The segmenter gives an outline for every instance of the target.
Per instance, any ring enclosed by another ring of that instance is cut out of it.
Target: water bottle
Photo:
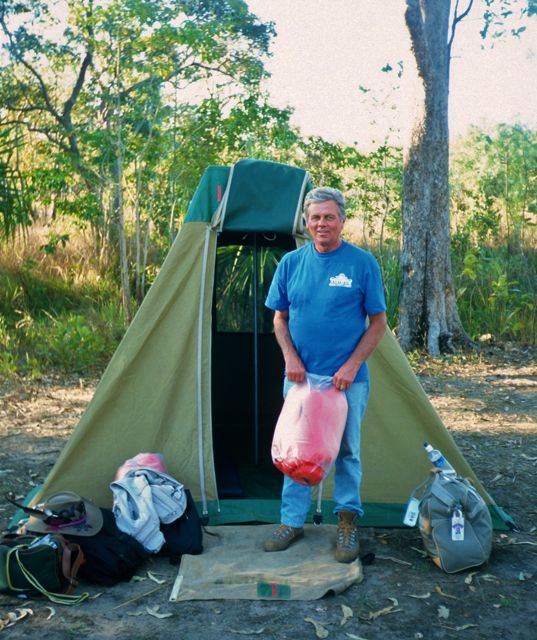
[[[456,471],[438,449],[434,449],[427,441],[423,445],[428,456],[433,465],[434,466],[442,471],[447,474],[456,475]]]
[[[420,502],[415,496],[411,496],[408,502],[405,514],[402,523],[410,527],[414,527],[416,525],[419,515],[419,510]]]

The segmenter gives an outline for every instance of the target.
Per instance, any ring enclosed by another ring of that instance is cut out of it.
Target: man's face
[[[344,225],[344,221],[340,218],[338,205],[332,200],[327,200],[329,201],[312,203],[308,208],[308,213],[306,222],[307,228],[311,235],[314,241],[315,247],[319,252],[328,252],[337,249],[341,243],[340,235]]]

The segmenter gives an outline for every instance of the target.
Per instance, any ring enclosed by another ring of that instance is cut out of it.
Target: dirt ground
[[[211,640],[246,637],[275,639],[342,638],[369,640],[443,639],[447,638],[536,640],[537,584],[537,351],[510,345],[490,349],[478,356],[458,357],[449,362],[424,359],[416,372],[442,419],[485,487],[515,520],[519,531],[495,532],[492,557],[486,567],[453,575],[444,574],[425,555],[417,529],[361,529],[362,555],[375,554],[372,564],[364,564],[364,580],[341,594],[307,602],[279,601],[199,601],[171,604],[168,599],[177,571],[166,559],[152,559],[138,571],[139,579],[108,589],[88,587],[92,598],[76,608],[52,604],[42,600],[22,601],[0,595],[0,620],[21,616],[13,625],[0,631],[4,637],[57,639],[83,637],[125,640],[170,638]],[[93,393],[95,381],[50,379],[37,382],[20,380],[0,383],[0,497],[10,490],[21,497],[45,477]],[[0,498],[0,526],[5,527],[14,509]]]

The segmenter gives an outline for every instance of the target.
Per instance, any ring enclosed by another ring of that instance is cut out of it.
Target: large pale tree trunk
[[[448,111],[450,47],[448,41],[450,21],[450,0],[406,0],[407,7],[405,17],[410,34],[419,76],[423,84],[423,110],[417,115],[409,146],[405,150],[402,217],[403,227],[403,242],[401,258],[402,277],[399,338],[405,352],[424,345],[432,356],[454,351],[454,344],[470,342],[459,319],[452,276],[450,253],[449,180],[449,142]]]

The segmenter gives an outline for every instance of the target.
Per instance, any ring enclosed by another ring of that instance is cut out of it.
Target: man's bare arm
[[[338,389],[343,390],[348,389],[353,382],[360,367],[372,353],[384,335],[387,327],[386,314],[383,312],[369,316],[369,325],[354,351],[348,359],[333,376],[333,383]]]
[[[305,377],[306,370],[302,361],[297,353],[291,338],[288,325],[289,315],[288,311],[280,311],[276,310],[274,316],[274,329],[276,338],[284,357],[287,379],[292,382],[303,382]]]

